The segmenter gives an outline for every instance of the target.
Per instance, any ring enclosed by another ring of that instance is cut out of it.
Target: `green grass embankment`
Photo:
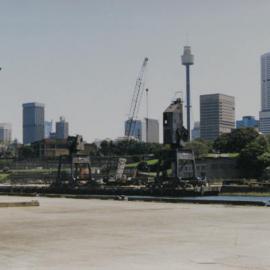
[[[9,174],[5,173],[0,173],[0,183],[2,183],[8,180]]]
[[[147,165],[152,166],[150,165],[154,165],[158,163],[158,159],[152,159],[154,160],[150,160],[146,161]],[[135,162],[137,163],[131,163],[126,165],[126,168],[136,168],[140,162]]]
[[[222,153],[218,154],[210,153],[205,156],[203,157],[212,158],[237,158],[239,155],[239,153]]]

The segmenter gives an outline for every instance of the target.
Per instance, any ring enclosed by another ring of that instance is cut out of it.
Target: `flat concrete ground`
[[[270,208],[264,207],[240,207],[205,205],[137,202],[49,198],[38,198],[41,207],[0,208],[0,269],[25,269],[29,270],[50,269],[135,269],[142,270],[146,269],[165,270],[177,269],[181,270],[192,269],[200,270],[241,269],[261,269],[270,270]],[[24,201],[34,199],[22,197],[0,197],[0,201]]]

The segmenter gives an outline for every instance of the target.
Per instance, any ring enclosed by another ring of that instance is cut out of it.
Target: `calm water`
[[[215,200],[233,201],[247,201],[258,202],[256,201],[268,203],[270,204],[270,197],[268,196],[264,197],[260,196],[196,196],[194,197],[185,197],[185,199],[189,199],[194,200],[194,199],[199,200],[210,200],[217,201]]]
[[[211,201],[216,202],[214,201],[234,202],[258,202],[262,203],[262,201],[265,205],[270,206],[270,196],[264,196],[266,197],[260,196],[241,196],[237,195],[239,196],[204,196],[174,197],[162,197],[142,196],[127,196],[130,198],[135,198],[143,200],[146,199],[158,199],[158,198],[166,200],[166,199],[173,202],[175,200],[173,199],[179,200],[184,199],[182,200],[187,201],[189,200],[194,201],[194,200],[198,202],[201,201]]]

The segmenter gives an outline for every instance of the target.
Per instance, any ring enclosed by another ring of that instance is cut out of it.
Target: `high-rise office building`
[[[129,119],[125,121],[125,136],[127,136],[132,137],[140,141],[142,141],[142,121],[140,120],[135,120],[131,121],[131,119]]]
[[[145,118],[142,125],[142,141],[149,143],[159,143],[159,124],[158,120],[155,119]]]
[[[53,131],[53,121],[45,121],[44,126],[44,138],[46,139],[50,138],[50,135]]]
[[[44,120],[45,108],[44,104],[35,102],[31,102],[33,103],[27,103],[23,104],[23,144],[27,144],[44,139]]]
[[[223,133],[229,133],[235,126],[235,102],[234,97],[226,95],[220,94],[210,94],[206,95],[200,95],[200,138],[207,140],[214,140]]]
[[[270,134],[270,52],[266,53],[261,56],[261,109],[259,118],[260,118],[259,128],[262,133],[266,134]]]
[[[194,126],[191,133],[192,134],[191,138],[192,136],[192,140],[194,140],[200,138],[200,121],[199,123],[198,121],[194,123]]]
[[[237,120],[236,123],[236,128],[247,128],[249,127],[257,129],[259,126],[259,121],[254,118],[256,117],[252,116],[244,116],[243,115],[242,120]]]
[[[7,123],[0,123],[0,143],[5,143],[3,144],[10,143],[12,139],[11,135],[12,137],[12,131],[11,124]]]
[[[177,130],[181,130],[183,126],[183,105],[182,101],[179,97],[178,99],[174,100],[163,113],[163,136],[164,144],[172,144],[176,145],[178,142],[177,134]]]
[[[57,122],[56,123],[56,133],[55,135],[57,139],[66,139],[69,135],[69,126],[68,122],[66,122],[64,117],[60,117],[59,121]]]

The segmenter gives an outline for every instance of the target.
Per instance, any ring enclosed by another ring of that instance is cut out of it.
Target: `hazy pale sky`
[[[69,121],[71,134],[81,134],[89,141],[99,138],[123,136],[123,124],[128,112],[132,93],[140,67],[145,56],[149,57],[146,85],[149,89],[149,117],[160,119],[161,125],[162,113],[174,96],[176,91],[185,91],[185,73],[180,58],[184,45],[188,42],[195,57],[195,64],[191,69],[192,111],[194,121],[199,119],[199,95],[217,92],[236,96],[236,116],[249,115],[257,116],[260,109],[260,55],[270,50],[270,0],[241,0],[186,0],[92,0],[23,0],[0,0],[0,65],[3,69],[0,73],[1,102],[0,107],[0,122],[10,122],[13,126],[13,136],[22,139],[22,103],[33,101],[46,103],[46,120],[57,120],[62,114]],[[143,99],[140,116],[145,117],[145,103]]]

